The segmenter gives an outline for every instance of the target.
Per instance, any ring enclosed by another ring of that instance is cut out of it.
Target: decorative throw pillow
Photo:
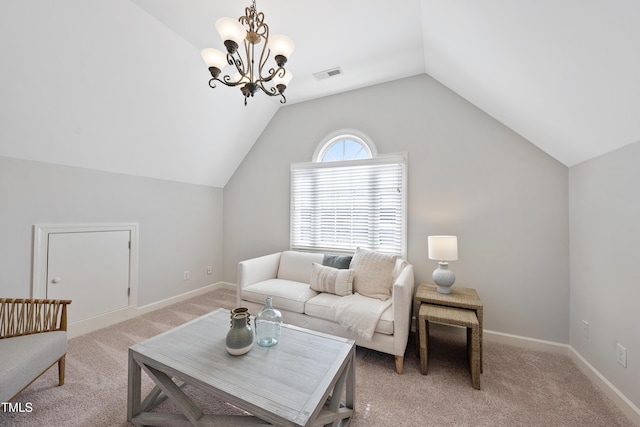
[[[383,301],[387,300],[391,295],[392,275],[396,262],[397,256],[385,254],[360,248],[357,248],[350,265],[350,268],[355,270],[355,274],[353,282],[353,291],[368,297],[377,298]]]
[[[354,271],[350,269],[339,269],[321,265],[313,262],[310,283],[311,289],[320,292],[325,292],[335,294],[341,296],[351,295],[354,273]]]
[[[352,256],[333,255],[329,254],[325,254],[323,260],[322,265],[340,269],[348,269],[352,260]]]

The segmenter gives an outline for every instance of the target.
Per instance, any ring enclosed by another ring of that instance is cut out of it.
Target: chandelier
[[[201,55],[213,77],[209,81],[209,86],[215,89],[217,81],[227,86],[239,86],[244,98],[244,104],[247,105],[247,98],[252,97],[259,90],[270,96],[282,96],[281,103],[286,103],[284,92],[293,74],[284,67],[295,46],[292,40],[284,35],[269,35],[269,27],[264,21],[264,13],[257,11],[255,1],[252,0],[252,5],[245,8],[245,15],[236,20],[232,18],[221,18],[217,20],[215,26],[226,48],[226,54],[219,50],[210,48],[202,50]],[[235,67],[235,72],[233,76],[228,75],[220,76],[226,64]],[[271,55],[276,64],[266,66]]]

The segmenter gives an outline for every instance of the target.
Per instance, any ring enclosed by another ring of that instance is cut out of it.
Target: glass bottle
[[[282,320],[282,316],[280,311],[272,307],[272,297],[268,296],[266,299],[266,306],[256,315],[255,322],[255,326],[257,341],[260,346],[266,347],[276,345],[280,339]]]

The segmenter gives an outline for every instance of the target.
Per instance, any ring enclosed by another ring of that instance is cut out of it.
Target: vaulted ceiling
[[[287,67],[295,75],[287,91],[287,105],[425,72],[568,166],[640,140],[640,0],[565,0],[549,1],[511,0],[401,0],[393,2],[378,0],[257,0],[257,8],[264,13],[272,33],[288,34],[297,45]],[[3,53],[0,111],[0,155],[122,173],[223,187],[279,107],[278,100],[257,94],[245,108],[237,88],[207,88],[208,73],[198,54],[205,47],[223,48],[213,25],[219,16],[240,17],[250,0],[56,0],[8,0],[0,2],[0,48]],[[312,74],[340,66],[344,74],[318,81]]]

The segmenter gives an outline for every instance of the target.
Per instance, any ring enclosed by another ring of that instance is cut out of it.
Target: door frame
[[[122,231],[129,231],[131,244],[129,256],[129,283],[130,291],[128,307],[137,307],[138,293],[138,259],[139,237],[139,223],[92,223],[90,224],[35,224],[34,227],[32,289],[32,298],[45,299],[47,294],[48,243],[50,234],[89,232]]]

